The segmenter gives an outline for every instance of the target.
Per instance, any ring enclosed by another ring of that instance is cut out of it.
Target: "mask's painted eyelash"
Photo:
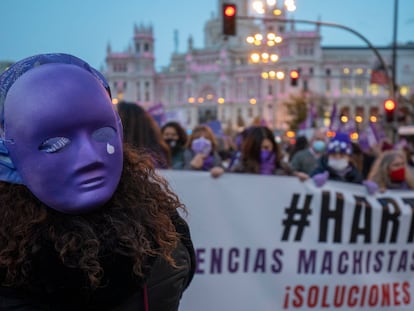
[[[70,143],[70,140],[68,138],[62,137],[57,137],[46,140],[45,142],[43,142],[39,148],[39,150],[44,152],[51,153],[57,152],[61,150],[63,148]]]

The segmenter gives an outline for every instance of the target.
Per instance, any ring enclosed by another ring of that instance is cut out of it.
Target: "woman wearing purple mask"
[[[275,138],[271,130],[265,126],[256,126],[250,128],[243,141],[241,152],[241,159],[239,163],[233,167],[232,172],[243,173],[248,173],[266,175],[289,175],[290,173],[288,168],[282,164],[281,160],[282,156],[279,145],[276,143]]]
[[[102,75],[78,58],[65,54],[42,54],[22,60],[0,75],[0,112],[1,116],[0,137],[0,310],[178,310],[179,301],[194,272],[194,253],[187,223],[178,215],[178,209],[185,209],[166,181],[156,174],[151,155],[136,152],[123,144],[120,118],[112,106],[109,88]]]
[[[218,152],[218,145],[213,131],[206,125],[198,125],[193,130],[189,137],[184,155],[184,169],[191,170],[209,171],[212,177],[216,178],[220,176],[224,173],[224,169],[222,165],[222,160]]]

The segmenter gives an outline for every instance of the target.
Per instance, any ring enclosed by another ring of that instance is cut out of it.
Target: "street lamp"
[[[262,79],[272,79],[283,80],[285,77],[285,73],[282,71],[277,71],[272,70],[268,71],[263,71],[261,74]]]
[[[249,56],[249,63],[261,65],[261,78],[268,81],[266,87],[268,94],[262,97],[264,105],[268,106],[269,119],[271,120],[273,129],[278,126],[277,115],[281,113],[277,109],[277,83],[270,82],[270,80],[284,80],[286,76],[285,72],[277,69],[277,64],[280,58],[278,52],[278,48],[283,41],[282,35],[276,32],[276,28],[280,33],[284,31],[282,27],[276,27],[280,22],[269,19],[264,19],[261,28],[261,32],[250,35],[246,38],[246,43],[252,46],[252,51]],[[282,17],[286,16],[287,12],[292,12],[296,10],[295,0],[289,0],[280,1],[273,0],[254,0],[252,4],[253,11],[259,15],[264,15],[267,17]],[[269,102],[270,98],[272,102]]]
[[[263,66],[261,74],[262,79],[279,79],[279,80],[283,79],[285,75],[283,71],[278,71],[274,69],[275,65],[279,60],[279,55],[274,51],[275,47],[278,43],[282,42],[282,38],[279,36],[277,36],[273,33],[269,33],[264,36],[260,34],[251,35],[246,38],[246,42],[252,45],[256,48],[259,47],[259,51],[257,50],[253,51],[249,56],[249,62],[253,64],[260,64]],[[272,107],[270,114],[273,116],[271,118],[273,127],[276,127],[276,119],[275,115],[276,111],[275,107],[276,103],[272,103],[274,104],[269,106],[269,111]]]
[[[269,14],[273,15],[278,16],[282,14],[282,10],[286,10],[287,11],[292,12],[296,10],[296,7],[295,0],[291,0],[279,1],[282,3],[283,7],[278,6],[279,2],[275,0],[265,0],[267,1],[259,0],[255,0],[252,4],[253,9],[256,13],[261,14]]]

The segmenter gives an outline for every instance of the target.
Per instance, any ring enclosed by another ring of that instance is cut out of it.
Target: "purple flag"
[[[359,144],[364,151],[370,150],[370,148],[378,144],[386,137],[384,132],[382,128],[379,124],[370,122],[368,126],[362,131],[360,132],[359,137]]]
[[[369,126],[371,129],[376,141],[376,143],[380,143],[382,140],[386,138],[386,135],[382,126],[377,122],[371,122],[370,121]]]
[[[316,120],[317,116],[317,112],[314,103],[311,103],[308,112],[307,110],[307,115],[305,120],[301,123],[299,125],[299,129],[303,130],[313,128],[314,122]]]
[[[350,134],[356,132],[357,132],[357,127],[356,123],[354,119],[349,119],[348,122],[345,123],[341,125],[341,132],[346,132],[344,133]]]
[[[158,103],[148,108],[148,112],[154,119],[158,124],[160,127],[165,122],[166,118],[164,107],[162,103]]]
[[[223,136],[223,132],[221,122],[217,120],[212,120],[206,123],[206,125],[210,127],[215,135],[217,136],[215,137],[221,137]]]
[[[306,128],[306,120],[302,122],[301,122],[298,127],[299,127],[300,130],[305,130]]]
[[[307,114],[306,124],[307,128],[312,128],[313,126],[313,124],[317,117],[317,113],[316,108],[313,102],[312,104],[311,102],[309,110]]]
[[[334,131],[336,132],[340,130],[341,126],[339,117],[337,109],[337,103],[335,102],[334,101],[331,114],[330,119],[329,131]]]
[[[361,131],[358,138],[358,143],[360,147],[363,152],[368,152],[372,146],[369,140],[368,133],[367,133],[368,131],[364,130],[366,131]]]

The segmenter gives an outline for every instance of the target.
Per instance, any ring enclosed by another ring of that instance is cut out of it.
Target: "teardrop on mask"
[[[109,154],[113,154],[115,151],[115,147],[108,143],[107,142],[106,150],[107,148],[107,153]]]

